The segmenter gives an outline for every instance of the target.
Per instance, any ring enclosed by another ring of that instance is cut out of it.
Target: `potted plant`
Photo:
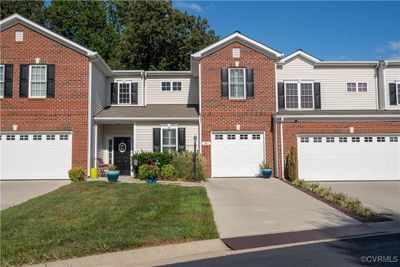
[[[157,178],[160,170],[158,166],[147,164],[143,164],[145,165],[140,166],[139,171],[139,178],[143,180],[145,180],[150,184],[154,184],[157,182]]]
[[[262,162],[259,166],[260,171],[261,175],[265,178],[270,178],[270,177],[272,173],[272,169],[270,167],[269,163],[265,161],[266,162]]]
[[[108,171],[106,172],[107,178],[109,182],[117,182],[120,174],[120,172],[121,171],[117,170],[117,166],[113,165],[110,165]]]

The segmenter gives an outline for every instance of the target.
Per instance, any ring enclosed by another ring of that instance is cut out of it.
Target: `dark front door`
[[[114,165],[116,165],[118,170],[120,170],[120,174],[127,175],[131,174],[130,173],[130,160],[131,142],[129,137],[114,137]]]

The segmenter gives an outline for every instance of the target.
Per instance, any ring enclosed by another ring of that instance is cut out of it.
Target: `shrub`
[[[175,180],[175,167],[171,164],[167,164],[161,167],[160,176],[160,178],[167,180]]]
[[[293,146],[292,146],[289,154],[287,158],[287,177],[289,181],[295,181],[297,177],[296,176],[296,159],[295,150]]]
[[[85,171],[81,168],[73,168],[68,171],[69,179],[73,182],[83,181],[85,178]]]
[[[139,178],[143,180],[150,178],[157,178],[159,174],[160,170],[159,167],[152,165],[145,164],[139,167]]]
[[[171,163],[174,166],[175,170],[175,174],[176,178],[187,180],[194,180],[193,173],[193,156],[194,156],[193,152],[185,151],[186,152],[175,153],[171,154],[173,155]],[[196,162],[196,173],[197,179],[195,180],[204,180],[206,176],[205,174],[203,161],[201,156],[197,153]]]
[[[161,167],[167,164],[170,164],[171,161],[173,156],[171,153],[165,152],[149,152],[141,151],[139,152],[135,152],[131,158],[132,162],[132,166],[133,165],[133,161],[136,160],[138,161],[138,165],[139,167],[145,164],[149,164],[148,161],[152,161],[154,164],[157,160],[160,163],[159,167]]]

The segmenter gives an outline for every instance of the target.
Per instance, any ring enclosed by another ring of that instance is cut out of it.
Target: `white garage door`
[[[234,132],[236,133],[218,133],[212,134],[211,150],[212,172],[212,177],[253,177],[258,175],[259,171],[258,166],[264,159],[264,134],[262,133]]]
[[[1,162],[0,167],[0,180],[7,180],[34,179],[68,179],[68,171],[71,167],[72,155],[72,137],[70,133],[25,133],[11,134],[1,134],[0,149]]]
[[[320,181],[371,180],[400,180],[400,136],[375,135],[373,136],[298,136],[298,164],[299,178],[309,181]]]

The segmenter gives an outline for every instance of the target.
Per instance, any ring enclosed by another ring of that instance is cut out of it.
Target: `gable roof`
[[[321,60],[307,53],[300,49],[296,50],[296,51],[281,59],[279,63],[286,63],[292,59],[297,57],[301,57],[310,61],[314,63],[318,63],[322,61]]]
[[[92,59],[94,63],[100,67],[107,75],[111,75],[111,69],[104,60],[98,53],[88,49],[44,27],[38,24],[33,22],[22,16],[16,13],[0,21],[0,31],[3,31],[17,24],[21,24],[59,43],[67,47],[68,47],[77,52]]]
[[[284,55],[280,52],[264,45],[244,35],[239,32],[235,32],[230,35],[207,47],[191,55],[193,58],[198,59],[202,58],[213,53],[226,46],[234,42],[238,42],[250,47],[257,51],[266,55],[278,59]]]

